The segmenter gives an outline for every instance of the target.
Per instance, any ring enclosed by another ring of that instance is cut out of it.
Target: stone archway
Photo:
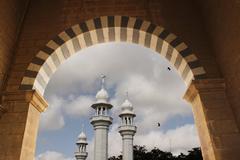
[[[22,90],[37,89],[42,95],[51,76],[62,62],[80,50],[95,44],[114,41],[116,42],[121,41],[142,45],[155,51],[170,61],[170,62],[177,70],[187,85],[189,85],[193,79],[202,79],[205,74],[205,70],[199,63],[197,58],[186,44],[181,41],[178,37],[161,27],[153,24],[147,21],[131,17],[121,16],[106,16],[98,18],[92,19],[82,23],[73,26],[67,29],[48,42],[44,48],[38,52],[29,65],[22,80],[20,88]]]
[[[1,122],[8,121],[13,122],[9,124],[0,123],[0,127],[5,129],[0,136],[1,140],[0,145],[0,159],[9,159],[32,160],[34,156],[36,138],[40,113],[47,107],[47,103],[42,96],[46,86],[51,76],[56,70],[61,63],[81,49],[91,46],[95,44],[113,41],[123,41],[131,43],[136,43],[152,49],[167,59],[177,70],[189,88],[184,98],[192,104],[195,121],[199,134],[204,160],[218,160],[227,159],[238,160],[240,142],[236,141],[240,136],[232,111],[229,106],[225,92],[225,84],[223,79],[206,79],[204,69],[200,64],[197,58],[186,44],[173,34],[161,27],[146,21],[131,17],[121,16],[105,16],[93,19],[73,26],[67,29],[48,42],[45,47],[39,51],[28,66],[23,77],[18,91],[14,92],[8,92],[3,94],[3,104],[8,107],[8,111],[4,114],[0,120]],[[12,148],[16,145],[17,151]],[[18,134],[9,134],[15,132]],[[17,126],[9,126],[13,124]]]

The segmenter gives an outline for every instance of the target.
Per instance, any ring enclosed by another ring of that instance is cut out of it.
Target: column
[[[225,88],[225,83],[223,79],[208,79],[204,80],[196,80],[192,82],[187,91],[184,97],[187,101],[191,103],[195,121],[199,136],[204,160],[239,160],[240,154],[240,133],[232,110],[227,98]]]
[[[47,105],[46,101],[35,91],[31,90],[32,91],[25,91],[7,92],[2,94],[2,105],[7,108],[7,112],[3,114],[0,120],[0,160],[33,160],[35,155],[36,139],[38,130],[40,113],[46,109]]]
[[[109,128],[108,126],[104,126],[101,124],[100,126],[96,125],[94,127],[95,132],[94,147],[94,160],[106,160],[108,159],[107,155],[108,157],[108,128]]]
[[[123,149],[123,160],[133,160],[133,135],[128,134],[124,134],[126,135],[123,135],[122,139],[123,147],[122,145]]]

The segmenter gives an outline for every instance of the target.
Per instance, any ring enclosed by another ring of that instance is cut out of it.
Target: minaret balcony
[[[119,126],[118,130],[119,128],[119,132],[126,132],[124,131],[134,132],[135,133],[137,129],[137,127],[132,125],[121,125],[123,126]]]
[[[96,115],[98,116],[94,116],[90,118],[90,123],[95,126],[108,126],[112,124],[112,122],[113,118],[109,116],[103,115]]]
[[[86,152],[75,152],[75,157],[78,158],[87,157],[88,155],[88,153]]]

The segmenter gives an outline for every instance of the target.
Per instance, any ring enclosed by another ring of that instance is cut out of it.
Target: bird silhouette
[[[158,122],[157,126],[158,125],[159,128],[161,124]]]
[[[169,67],[166,68],[170,71],[171,71],[171,68]]]

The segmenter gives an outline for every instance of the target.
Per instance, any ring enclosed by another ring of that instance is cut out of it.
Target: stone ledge
[[[189,102],[192,102],[194,98],[195,97],[196,97],[198,93],[218,92],[224,92],[226,87],[224,79],[205,79],[203,80],[193,80],[189,87],[188,88],[183,98]]]
[[[8,92],[4,92],[0,93],[0,94],[2,98],[2,103],[18,101],[30,103],[40,112],[41,112],[45,111],[48,105],[47,101],[35,90],[27,90],[29,91],[24,91]]]

